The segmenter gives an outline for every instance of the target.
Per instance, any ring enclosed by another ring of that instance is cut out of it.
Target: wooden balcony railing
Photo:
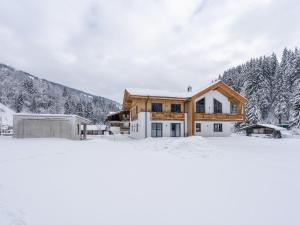
[[[184,113],[180,113],[166,112],[151,112],[151,120],[176,120],[174,121],[180,120],[184,120]]]
[[[211,114],[199,113],[195,113],[194,116],[194,120],[209,121],[229,121],[242,122],[244,119],[244,115],[242,114]]]

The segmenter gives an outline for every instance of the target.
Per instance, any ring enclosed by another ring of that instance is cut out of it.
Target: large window
[[[214,100],[214,113],[222,113],[222,103],[215,99]]]
[[[171,104],[171,112],[173,112],[180,113],[181,111],[181,104]]]
[[[151,136],[154,137],[162,137],[162,123],[152,123],[151,126]]]
[[[162,112],[162,104],[160,103],[152,103],[152,112]]]
[[[196,132],[199,133],[201,132],[201,123],[196,123]]]
[[[205,113],[205,98],[202,99],[196,102],[196,112],[199,113]]]
[[[215,124],[214,125],[214,132],[222,132],[223,131],[222,124],[221,123],[217,123]]]

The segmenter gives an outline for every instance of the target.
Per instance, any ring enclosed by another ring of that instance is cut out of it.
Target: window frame
[[[223,112],[223,106],[222,102],[221,102],[218,100],[214,98],[213,101],[213,108],[214,114],[222,114]]]
[[[174,113],[181,113],[182,112],[181,109],[181,104],[171,104],[171,112]],[[172,110],[175,109],[172,107],[176,107],[175,108],[176,109],[178,110]]]
[[[151,112],[163,112],[163,104],[161,103],[151,103]],[[156,108],[154,107],[155,105],[158,106],[160,106],[160,110],[155,111],[154,109]]]
[[[221,123],[214,123],[214,132],[219,133],[223,132],[223,124]]]
[[[196,127],[195,131],[196,129],[196,133],[201,133],[202,131],[202,127],[201,123],[196,123],[195,127],[196,125]],[[198,130],[199,126],[198,128],[197,126],[200,125],[200,130],[201,131]]]
[[[237,104],[231,103],[230,104],[230,113],[233,114],[237,114],[238,112],[237,113],[238,109],[237,111],[238,105]],[[234,107],[235,110],[233,110]]]
[[[151,123],[151,137],[155,138],[157,137],[163,137],[163,123]],[[162,135],[158,136],[158,131],[160,131],[160,134]],[[160,125],[160,129],[159,130],[157,124],[158,125]],[[155,130],[155,135],[153,135],[153,133]],[[155,124],[155,128],[154,130],[154,126]]]
[[[205,107],[206,109],[206,102],[205,98],[202,98],[196,101],[196,113],[205,113],[206,111]],[[201,100],[202,102],[203,100],[203,105],[199,105]],[[203,108],[200,108],[201,107]]]

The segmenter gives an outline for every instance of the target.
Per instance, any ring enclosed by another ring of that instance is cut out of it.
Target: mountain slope
[[[37,77],[25,72],[16,70],[9,66],[0,63],[0,103],[18,112],[43,113],[55,113],[76,114],[87,118],[93,121],[93,123],[99,123],[103,122],[108,112],[119,110],[120,104],[109,99],[93,95],[85,92],[43,79]]]

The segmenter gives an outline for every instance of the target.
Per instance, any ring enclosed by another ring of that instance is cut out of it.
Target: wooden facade
[[[225,84],[220,81],[198,92],[191,96],[184,97],[157,96],[137,95],[132,94],[128,91],[126,89],[124,93],[123,106],[123,111],[130,111],[130,117],[131,121],[137,120],[140,112],[150,112],[150,119],[154,121],[184,121],[186,113],[187,135],[190,136],[195,134],[195,128],[194,124],[196,120],[197,121],[241,122],[245,120],[244,110],[246,102],[246,99],[233,90]],[[198,98],[211,91],[217,91],[227,98],[230,103],[236,105],[236,112],[232,113],[222,113],[218,114],[210,113],[196,113],[195,104]],[[162,108],[161,112],[152,112],[152,103],[157,103],[161,104]],[[172,112],[171,109],[172,104],[180,105],[180,112]]]

